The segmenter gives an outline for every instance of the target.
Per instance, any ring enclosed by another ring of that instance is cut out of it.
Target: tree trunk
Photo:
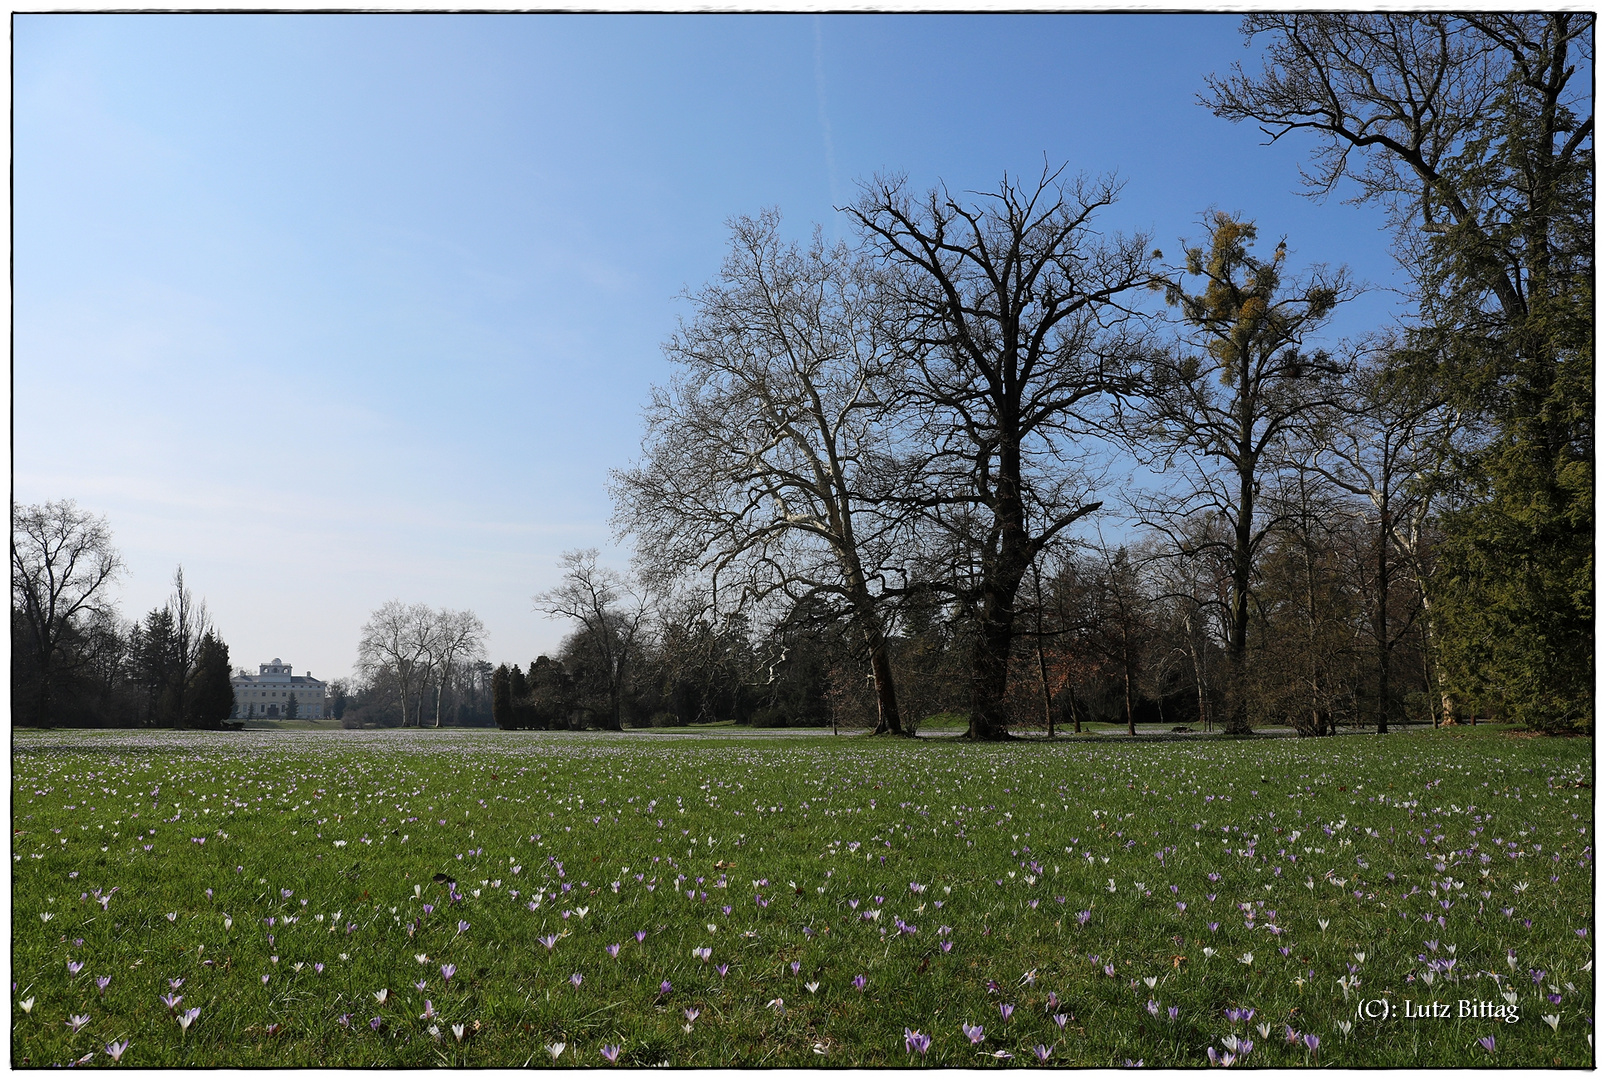
[[[1251,573],[1251,563],[1249,550],[1250,510],[1246,505],[1241,511],[1237,522],[1232,573],[1232,605],[1228,649],[1230,696],[1224,730],[1227,734],[1244,734],[1250,731],[1247,706],[1247,633],[1249,618],[1248,596]],[[1243,487],[1247,488],[1252,481],[1246,474]]]
[[[908,735],[902,724],[896,694],[889,654],[885,640],[877,630],[870,644],[870,658],[878,712],[878,721],[874,734]]]
[[[1206,707],[1206,694],[1204,678],[1200,664],[1197,646],[1192,628],[1192,612],[1185,616],[1184,626],[1188,641],[1189,651],[1195,677],[1199,716],[1204,731],[1212,730]]]
[[[1379,734],[1387,734],[1390,691],[1390,667],[1391,651],[1388,635],[1388,606],[1390,591],[1388,556],[1389,516],[1386,494],[1380,509],[1380,522],[1377,546],[1377,563],[1378,587],[1376,624],[1378,671],[1378,697],[1377,730]]]
[[[989,581],[984,585],[980,628],[973,656],[970,693],[971,714],[967,738],[985,741],[1001,741],[1010,738],[1005,707],[1011,644],[1013,640],[1014,598],[1028,561],[1020,555],[1001,554]]]

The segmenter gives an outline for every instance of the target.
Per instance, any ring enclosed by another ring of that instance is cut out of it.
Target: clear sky
[[[108,517],[129,567],[118,594],[127,617],[161,604],[176,564],[209,607],[238,667],[280,657],[325,679],[350,672],[367,612],[390,598],[477,611],[487,624],[491,659],[524,662],[555,646],[567,628],[533,612],[530,596],[554,584],[562,550],[597,545],[622,569],[629,555],[612,546],[606,476],[639,452],[641,404],[671,373],[659,349],[693,290],[718,270],[729,217],[778,206],[799,238],[817,222],[838,236],[858,177],[902,171],[915,187],[981,188],[1049,161],[1092,173],[1116,171],[1127,183],[1104,228],[1148,231],[1171,256],[1212,206],[1257,220],[1266,250],[1286,234],[1295,263],[1342,263],[1380,287],[1395,281],[1379,210],[1297,194],[1307,142],[1265,147],[1258,132],[1217,120],[1195,101],[1205,74],[1253,60],[1231,15],[640,15],[434,15],[19,15],[14,17],[14,497],[23,504],[66,497]],[[1402,302],[1382,287],[1347,310],[1340,331],[1380,327]]]

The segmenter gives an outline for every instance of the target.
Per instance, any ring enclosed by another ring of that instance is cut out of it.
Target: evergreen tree
[[[189,680],[188,692],[185,696],[186,726],[195,728],[218,729],[234,710],[234,692],[230,680],[231,672],[228,647],[209,630],[201,639],[194,669]]]

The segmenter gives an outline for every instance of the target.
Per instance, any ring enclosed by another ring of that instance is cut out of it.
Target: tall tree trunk
[[[980,624],[972,662],[970,694],[971,715],[967,737],[984,741],[998,741],[1010,738],[1005,702],[1015,614],[1014,599],[1027,565],[1023,532],[1017,528],[1013,537],[1007,530],[1001,540],[1002,550],[983,587]]]
[[[1184,627],[1187,635],[1190,658],[1194,670],[1199,717],[1205,731],[1212,730],[1211,722],[1207,712],[1207,698],[1204,677],[1192,625],[1193,612],[1185,616]]]
[[[1232,576],[1231,618],[1228,646],[1230,697],[1224,730],[1228,734],[1245,734],[1250,732],[1247,703],[1247,634],[1249,619],[1249,595],[1252,567],[1250,547],[1253,512],[1253,474],[1251,469],[1241,467],[1239,471],[1240,489],[1239,509],[1235,525]]]
[[[1377,545],[1377,563],[1378,587],[1376,623],[1378,674],[1377,672],[1378,694],[1377,730],[1379,734],[1387,734],[1390,692],[1390,670],[1391,650],[1388,634],[1388,606],[1390,595],[1390,584],[1388,554],[1389,530],[1389,512],[1386,491],[1380,509],[1380,522]]]

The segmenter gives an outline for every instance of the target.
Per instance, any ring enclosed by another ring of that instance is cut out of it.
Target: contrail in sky
[[[838,181],[831,128],[826,109],[825,78],[823,59],[823,42],[820,16],[813,15],[814,37],[814,69],[819,120],[821,128],[832,206],[843,205]],[[836,215],[832,215],[833,233],[837,232]]]

